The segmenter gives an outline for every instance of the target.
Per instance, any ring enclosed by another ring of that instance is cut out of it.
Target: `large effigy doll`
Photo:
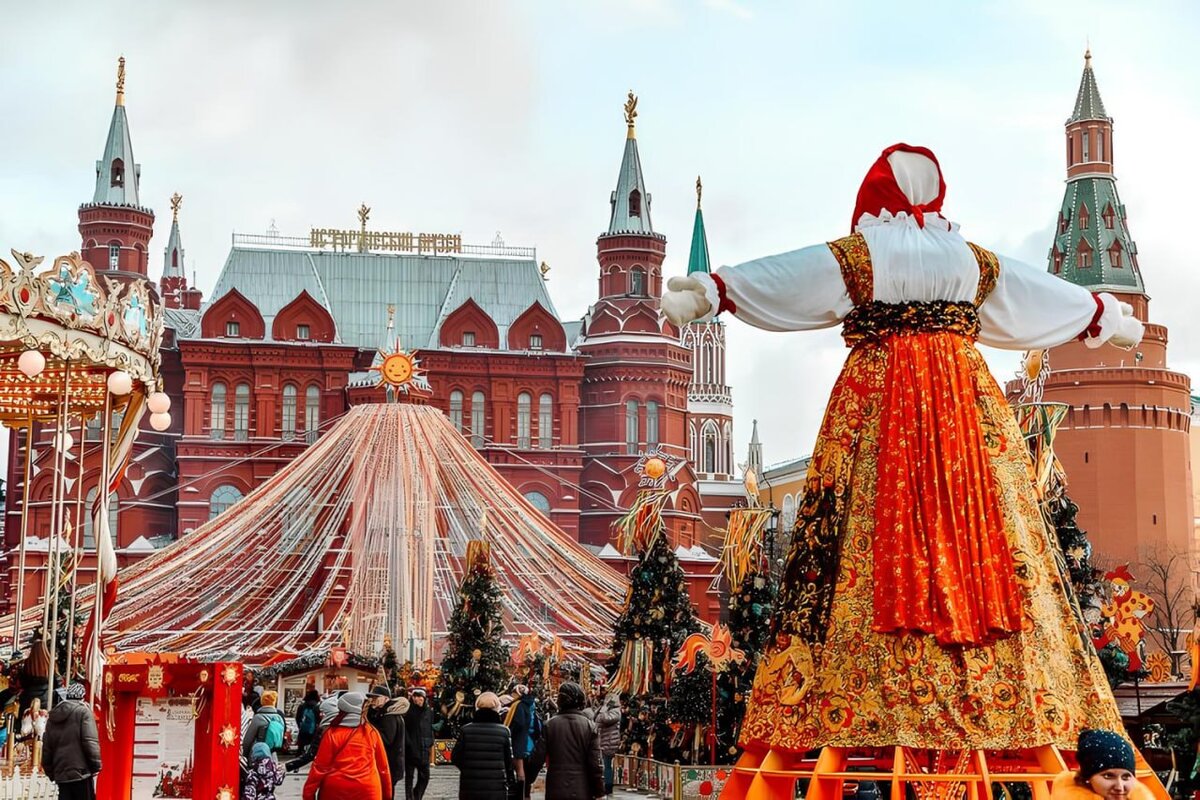
[[[945,188],[936,157],[926,149],[899,144],[884,150],[861,185],[849,237],[669,282],[662,309],[677,326],[725,311],[756,327],[780,332],[841,326],[850,353],[833,390],[815,447],[773,622],[773,638],[758,667],[740,741],[753,762],[771,751],[796,755],[822,746],[1013,750],[1051,744],[1073,750],[1081,728],[1122,729],[1101,664],[1081,631],[1055,560],[1056,540],[1039,513],[1026,447],[1009,406],[975,344],[1011,349],[1046,348],[1080,338],[1089,346],[1133,347],[1143,331],[1129,306],[967,242],[941,212]]]

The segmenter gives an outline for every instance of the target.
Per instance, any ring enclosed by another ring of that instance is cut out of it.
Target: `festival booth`
[[[97,796],[117,800],[139,800],[152,797],[237,799],[239,772],[242,666],[236,663],[206,663],[165,655],[127,654],[121,657],[126,663],[110,664],[104,672],[100,719],[100,741],[104,767],[98,778]]]

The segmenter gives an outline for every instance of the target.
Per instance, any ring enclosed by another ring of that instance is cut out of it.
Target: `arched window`
[[[1084,230],[1088,227],[1089,217],[1089,213],[1086,205],[1081,205],[1078,220],[1080,230]]]
[[[320,405],[320,389],[315,383],[307,387],[305,395],[305,435],[307,443],[315,442],[319,434],[321,416]]]
[[[1097,152],[1099,161],[1104,161],[1105,157],[1104,151],[1105,149],[1105,139],[1103,130],[1097,133]]]
[[[1053,272],[1056,274],[1060,273],[1063,261],[1063,253],[1058,248],[1057,244],[1055,244],[1052,255],[1053,259]]]
[[[486,405],[485,394],[481,391],[476,391],[472,393],[471,404],[471,437],[472,445],[476,448],[482,448],[485,443]]]
[[[235,389],[234,430],[234,440],[243,441],[249,439],[250,391],[249,383],[238,383]]]
[[[542,449],[550,449],[553,445],[553,397],[548,393],[542,393],[539,399],[538,438],[538,447]]]
[[[716,472],[717,437],[716,432],[710,429],[704,432],[704,446],[703,461],[701,469],[702,473],[712,474]]]
[[[209,521],[214,519],[237,503],[243,496],[238,488],[229,484],[222,484],[215,488],[210,497]]]
[[[82,511],[84,518],[83,522],[84,530],[83,549],[95,550],[96,544],[94,522],[92,514],[93,506],[97,496],[97,487],[93,486],[87,493]],[[118,540],[118,516],[119,510],[118,495],[114,493],[109,497],[108,523],[111,539],[115,547]]]
[[[171,259],[172,267],[178,267],[178,249],[172,249]]]
[[[1114,228],[1115,224],[1115,213],[1111,203],[1105,207],[1105,211],[1101,214],[1106,228],[1110,230]]]
[[[531,445],[531,411],[532,397],[528,392],[523,392],[518,395],[517,402],[517,448],[522,449],[529,449]]]
[[[313,503],[310,491],[303,486],[297,486],[284,497],[284,513],[281,520],[280,549],[285,552],[292,552],[311,535],[314,525],[314,518],[317,507]]]
[[[1122,248],[1119,240],[1114,240],[1109,249],[1109,256],[1111,265],[1115,268],[1123,268]]]
[[[628,200],[629,216],[634,217],[641,217],[641,196],[640,191],[635,188],[630,192]]]
[[[630,455],[636,455],[638,451],[638,444],[639,440],[638,433],[638,401],[631,399],[626,402],[625,418],[626,440],[626,453]]]
[[[782,508],[781,521],[782,532],[790,536],[796,521],[796,503],[795,498],[789,494],[784,497]]]
[[[286,441],[291,441],[295,439],[297,428],[297,389],[295,384],[284,384],[282,395],[282,438]]]
[[[530,491],[523,494],[525,499],[539,511],[545,515],[549,515],[551,508],[549,500],[543,493],[536,491]]]
[[[124,187],[124,167],[122,159],[118,158],[113,160],[110,172],[110,185],[114,187]]]
[[[651,448],[659,443],[659,404],[654,401],[648,401],[646,407],[646,439],[647,447]]]
[[[637,296],[646,296],[646,272],[640,267],[634,267],[630,273],[630,283],[629,294]]]
[[[463,412],[464,396],[462,391],[455,390],[451,392],[449,400],[449,416],[451,423],[458,432],[463,432]]]
[[[1081,268],[1090,268],[1093,264],[1093,250],[1086,239],[1081,239],[1079,243],[1078,252],[1078,266]]]
[[[1082,160],[1087,163],[1090,159],[1089,150],[1090,152],[1090,135],[1088,131],[1084,131],[1082,134]]]
[[[210,438],[217,440],[224,439],[226,426],[226,384],[218,382],[211,387],[211,417]]]
[[[118,269],[120,256],[121,246],[120,242],[114,241],[109,243],[108,247],[109,255],[109,269]]]

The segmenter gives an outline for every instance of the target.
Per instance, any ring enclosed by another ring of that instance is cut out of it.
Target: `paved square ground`
[[[431,781],[425,796],[425,800],[458,800],[458,769],[452,766],[438,766],[431,769]],[[276,793],[277,800],[300,800],[307,770],[298,774],[289,773],[284,783]],[[632,800],[636,798],[646,800],[647,795],[617,789],[612,796],[615,800]],[[535,800],[541,800],[544,796],[539,784],[532,795]],[[402,792],[396,800],[403,800]]]

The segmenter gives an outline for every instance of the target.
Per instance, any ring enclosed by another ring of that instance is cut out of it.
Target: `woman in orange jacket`
[[[392,800],[394,782],[390,775],[386,753],[382,740],[372,725],[362,723],[362,710],[365,698],[361,692],[347,692],[338,699],[338,713],[323,737],[303,790],[303,800]]]

